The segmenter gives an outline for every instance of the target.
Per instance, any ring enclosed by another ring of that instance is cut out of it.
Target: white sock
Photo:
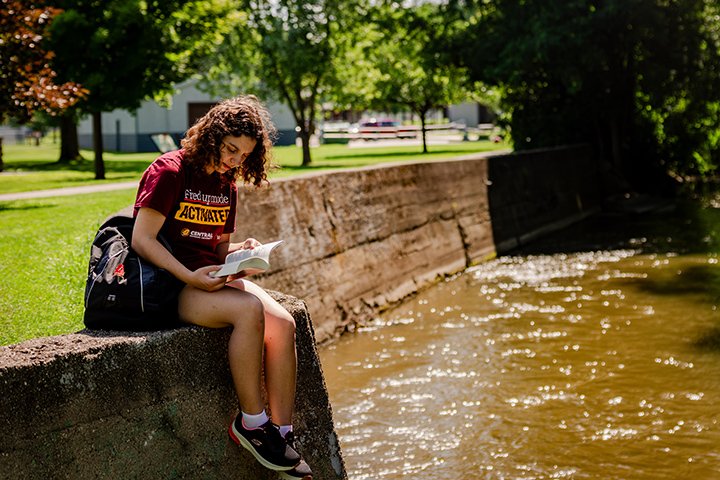
[[[258,414],[253,415],[242,412],[242,420],[243,424],[246,429],[255,429],[266,423],[269,419],[264,409],[262,412]]]
[[[281,425],[280,427],[279,425],[279,430],[282,437],[284,438],[286,437],[288,433],[293,431],[293,426],[291,425]]]

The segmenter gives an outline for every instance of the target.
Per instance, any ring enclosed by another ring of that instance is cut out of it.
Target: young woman
[[[291,315],[259,286],[245,279],[232,277],[216,278],[211,275],[222,264],[227,253],[260,245],[252,237],[240,243],[230,243],[230,234],[234,231],[237,194],[236,179],[259,186],[265,180],[270,163],[270,151],[275,131],[267,111],[254,96],[240,96],[217,104],[190,128],[181,143],[182,149],[162,155],[149,166],[141,179],[134,209],[136,220],[131,244],[138,254],[171,273],[184,284],[179,295],[178,308],[179,318],[185,322],[211,328],[233,327],[228,347],[229,364],[241,411],[229,428],[231,438],[252,453],[261,464],[289,479],[309,479],[313,473],[295,450],[291,421],[295,394],[296,374],[295,325]],[[265,384],[272,420],[267,416],[261,385],[264,368]],[[172,254],[156,239],[160,232],[171,245]]]

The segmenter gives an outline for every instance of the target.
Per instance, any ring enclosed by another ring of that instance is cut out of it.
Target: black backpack
[[[167,271],[159,268],[142,258],[130,247],[134,222],[134,218],[122,215],[116,215],[111,217],[100,226],[92,244],[85,293],[84,324],[91,329],[147,331],[174,327],[180,325],[177,315],[177,298],[184,284]],[[162,237],[157,237],[170,252],[170,247]]]

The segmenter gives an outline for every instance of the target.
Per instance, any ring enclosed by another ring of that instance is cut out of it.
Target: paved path
[[[27,199],[74,195],[80,194],[101,192],[133,188],[136,189],[139,183],[136,180],[131,182],[107,183],[104,184],[74,187],[32,191],[4,194],[0,194],[0,201],[7,201]]]

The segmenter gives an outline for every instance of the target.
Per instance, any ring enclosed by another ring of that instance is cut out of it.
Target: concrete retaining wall
[[[273,270],[258,279],[266,287],[290,293],[306,301],[313,316],[318,342],[331,339],[344,330],[373,317],[377,312],[436,280],[438,276],[448,275],[587,215],[599,204],[599,182],[590,150],[583,146],[487,157],[478,155],[452,161],[407,163],[313,175],[272,182],[268,188],[241,190],[234,241],[239,241],[251,236],[265,242],[282,238],[287,242],[273,253]]]
[[[38,339],[0,349],[0,479],[7,479],[236,479],[276,479],[277,475],[260,466],[249,453],[235,445],[227,436],[227,428],[238,409],[226,356],[229,331],[189,327],[171,331],[142,334],[80,332],[76,334]],[[346,479],[310,319],[303,302],[280,294],[272,293],[294,316],[297,326],[298,362],[298,383],[295,425],[301,450],[316,473],[316,479]]]
[[[488,173],[491,184],[488,190],[490,211],[495,247],[498,253],[504,253],[547,233],[560,229],[597,211],[602,200],[603,188],[598,167],[588,146],[537,150],[490,159]]]

